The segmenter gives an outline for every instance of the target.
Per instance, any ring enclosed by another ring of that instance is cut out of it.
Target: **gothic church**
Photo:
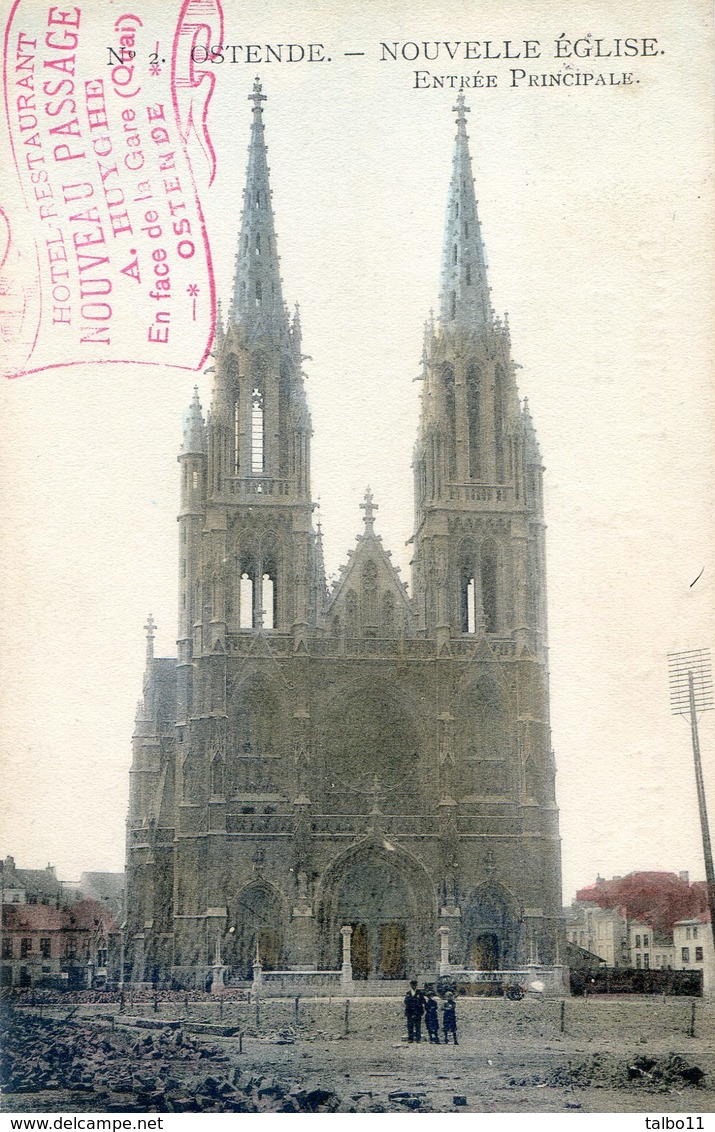
[[[126,979],[202,987],[218,953],[231,981],[249,978],[257,956],[265,971],[337,971],[343,958],[341,928],[352,927],[352,980],[434,977],[441,948],[452,968],[490,970],[559,962],[560,850],[549,720],[541,457],[528,408],[517,395],[508,326],[491,308],[469,151],[464,100],[460,95],[443,251],[439,316],[427,323],[424,340],[421,420],[414,455],[413,583],[409,594],[381,541],[371,494],[364,496],[361,534],[336,584],[328,589],[310,485],[311,418],[303,381],[299,314],[290,317],[282,296],[264,134],[264,95],[255,83],[248,167],[233,294],[227,320],[216,327],[213,401],[205,422],[197,395],[187,413],[180,463],[178,658],[154,658],[152,619],[147,626],[147,665],[133,743],[127,851],[128,912],[123,943]]]

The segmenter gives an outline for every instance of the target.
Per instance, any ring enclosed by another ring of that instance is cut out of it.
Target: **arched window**
[[[480,615],[479,596],[477,584],[475,547],[467,542],[462,551],[462,561],[459,580],[460,594],[460,609],[461,631],[464,633],[475,634],[481,620]]]
[[[240,403],[239,368],[238,359],[234,354],[230,354],[226,363],[227,384],[230,395],[233,399],[231,468],[234,475],[238,475],[239,469],[240,439]]]
[[[366,625],[375,626],[377,622],[377,568],[374,561],[368,559],[363,569],[363,619]]]
[[[355,637],[358,635],[358,603],[355,591],[351,590],[347,593],[346,604],[346,610],[347,632],[348,636]]]
[[[470,576],[467,581],[464,595],[463,624],[463,631],[473,635],[476,630],[476,586],[474,577]],[[466,615],[466,627],[464,623]]]
[[[224,766],[223,761],[220,756],[215,756],[211,763],[211,794],[215,797],[223,796],[224,792]]]
[[[395,632],[395,601],[393,593],[389,591],[384,594],[382,604],[382,635],[386,637],[393,636]]]
[[[239,592],[239,625],[241,629],[252,629],[254,626],[254,585],[253,578],[246,570],[241,574]]]
[[[503,433],[504,411],[504,371],[500,364],[495,369],[494,402],[494,428],[496,463],[496,478],[499,483],[503,482],[504,476],[504,438]]]
[[[262,390],[254,386],[252,394],[251,409],[251,469],[253,473],[262,473],[264,469],[264,399]]]
[[[264,573],[262,577],[262,611],[263,627],[267,629],[276,629],[275,608],[275,588],[273,579],[270,574]]]
[[[479,372],[476,365],[471,363],[467,371],[467,407],[469,452],[469,474],[472,479],[479,479],[480,475],[480,387]]]
[[[485,621],[485,628],[487,633],[496,633],[498,626],[498,548],[490,539],[482,545],[480,555],[480,568],[481,598]]]
[[[452,365],[446,364],[442,368],[441,373],[445,398],[446,422],[446,474],[451,481],[456,480],[456,413],[455,390],[455,377]]]

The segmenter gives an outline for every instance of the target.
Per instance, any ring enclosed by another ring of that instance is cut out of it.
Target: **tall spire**
[[[440,317],[443,325],[456,324],[466,328],[475,329],[492,323],[492,312],[487,277],[485,257],[477,209],[466,125],[466,114],[470,112],[465,104],[464,95],[459,93],[454,111],[457,115],[457,132],[453,155],[453,163],[446,215],[440,291]]]
[[[194,395],[191,403],[184,417],[183,441],[181,448],[181,455],[196,454],[205,454],[207,449],[206,432],[199,397],[198,386],[194,386]]]
[[[264,130],[262,102],[266,101],[260,81],[257,77],[249,99],[253,104],[251,134],[242,219],[236,262],[231,318],[253,334],[284,328],[287,322],[282,292],[271,196]]]

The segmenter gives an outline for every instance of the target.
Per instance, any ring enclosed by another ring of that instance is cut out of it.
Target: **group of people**
[[[424,1016],[429,1042],[440,1045],[438,1001],[434,992],[430,990],[426,991],[419,990],[417,980],[412,980],[408,991],[404,999],[404,1003],[409,1042],[421,1042],[422,1020]],[[451,1034],[455,1045],[458,1044],[457,1036],[456,1005],[455,997],[453,991],[447,991],[442,1004],[442,1025],[445,1044],[449,1044],[449,1038]]]

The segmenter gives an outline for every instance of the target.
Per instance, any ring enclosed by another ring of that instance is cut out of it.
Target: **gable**
[[[328,625],[333,636],[360,637],[395,637],[412,628],[412,611],[405,587],[383,546],[379,537],[371,534],[358,538],[356,548],[349,556],[349,561],[329,599],[327,610]]]

